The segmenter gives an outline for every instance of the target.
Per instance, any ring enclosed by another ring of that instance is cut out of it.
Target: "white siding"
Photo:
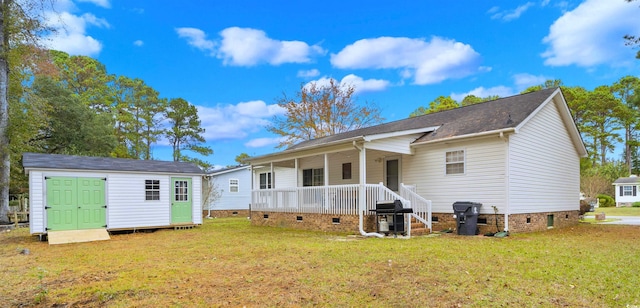
[[[407,185],[416,185],[418,194],[432,201],[432,212],[453,212],[453,203],[457,201],[464,201],[479,202],[483,204],[481,208],[482,213],[494,213],[492,206],[497,206],[500,213],[505,213],[506,205],[505,198],[506,194],[505,181],[506,142],[496,136],[449,144],[433,144],[416,147],[414,156],[404,155],[402,162],[402,182]],[[465,174],[445,175],[445,157],[446,151],[465,150]]]
[[[192,179],[192,222],[196,224],[202,224],[203,215],[202,214],[202,176],[193,176]]]
[[[107,194],[107,224],[108,228],[128,228],[158,226],[171,225],[170,216],[170,191],[171,187],[170,182],[170,177],[166,175],[122,174],[114,174],[107,177],[107,185],[108,189]],[[149,201],[145,200],[145,180],[159,180],[160,184],[160,200],[154,201]]]
[[[372,142],[365,143],[365,147],[370,150],[378,150],[391,152],[396,153],[411,154],[410,144],[423,134],[411,134],[413,135],[395,136],[395,137],[376,140],[370,141]]]
[[[210,200],[209,204],[204,205],[204,210],[248,210],[251,202],[251,173],[248,167],[218,175],[214,175],[210,179],[221,191],[220,198],[214,202]],[[230,192],[229,179],[234,179],[238,180],[238,192]]]
[[[510,213],[528,213],[571,210],[579,210],[580,183],[579,156],[573,144],[561,119],[557,108],[553,101],[550,101],[530,120],[515,134],[509,137],[509,193]]]
[[[45,232],[46,222],[45,212],[46,200],[46,187],[44,177],[60,176],[71,177],[92,177],[107,178],[105,189],[105,200],[107,204],[106,215],[108,229],[119,228],[125,228],[158,227],[171,225],[170,206],[170,183],[171,175],[132,173],[93,173],[89,171],[68,172],[44,171],[31,170],[29,174],[30,190],[30,230],[32,234]],[[186,177],[192,179],[192,195],[193,223],[202,224],[201,185],[201,176],[189,176],[175,175],[175,177]],[[160,180],[160,201],[145,201],[145,180]]]
[[[44,204],[45,200],[44,179],[42,172],[33,171],[29,173],[29,209],[30,213],[29,218],[30,232],[31,234],[40,233],[45,233],[45,213]]]

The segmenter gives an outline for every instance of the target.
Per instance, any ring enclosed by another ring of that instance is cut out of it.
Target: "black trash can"
[[[457,230],[459,235],[478,235],[477,219],[480,211],[481,203],[464,201],[458,201],[453,204],[453,208],[457,224]]]

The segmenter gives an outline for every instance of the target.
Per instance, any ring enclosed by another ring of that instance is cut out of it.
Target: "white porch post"
[[[360,215],[363,215],[363,212],[366,211],[366,191],[365,187],[366,181],[366,148],[363,147],[360,151],[359,164],[359,185],[360,183],[358,200],[359,204],[359,209]]]
[[[273,190],[275,187],[275,179],[273,169],[273,162],[271,162],[270,165],[270,173],[266,180],[267,180],[267,187],[270,191],[271,199],[271,205],[272,209],[277,207],[275,200],[275,194]]]
[[[328,155],[326,152],[324,155],[324,166],[323,170],[324,174],[323,176],[324,184],[323,182],[324,188],[324,207],[327,212],[328,212],[329,207],[330,203],[329,196],[329,170]]]
[[[301,201],[303,199],[301,196],[301,190],[299,189],[300,185],[299,173],[298,169],[299,167],[298,163],[298,158],[295,158],[294,161],[295,183],[295,187],[296,191],[295,198],[296,198],[295,203],[296,208],[300,209]]]

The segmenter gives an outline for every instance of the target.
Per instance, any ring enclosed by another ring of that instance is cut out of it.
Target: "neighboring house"
[[[24,153],[22,165],[29,177],[30,223],[30,234],[46,234],[52,231],[94,229],[116,230],[161,228],[166,227],[198,225],[202,223],[201,184],[203,173],[201,169],[194,164],[183,162],[176,162],[62,155],[49,154]]]
[[[206,182],[202,192],[210,196],[204,196],[205,204],[203,205],[204,215],[208,217],[245,216],[249,216],[249,212],[251,200],[251,167],[247,165],[217,170],[211,173],[206,176]]]
[[[587,152],[560,89],[553,88],[364,128],[299,143],[283,151],[249,159],[253,168],[252,223],[258,225],[286,226],[310,229],[356,231],[367,235],[377,230],[372,211],[380,200],[401,200],[404,206],[413,208],[411,216],[430,229],[439,230],[457,227],[453,215],[453,203],[459,201],[482,202],[478,218],[480,232],[496,232],[496,218],[501,229],[513,232],[534,231],[578,223],[580,187],[580,157],[586,157]]]
[[[616,180],[613,184],[615,187],[615,195],[616,207],[625,206],[629,206],[636,202],[640,202],[640,179],[636,175],[632,175],[629,177],[623,177]]]

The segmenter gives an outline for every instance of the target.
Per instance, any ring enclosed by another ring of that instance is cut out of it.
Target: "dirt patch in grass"
[[[109,241],[51,246],[29,235],[26,228],[0,234],[0,281],[4,282],[0,295],[0,306],[25,307],[154,307],[159,306],[200,307],[223,306],[428,306],[433,307],[482,306],[560,306],[583,307],[640,305],[639,247],[640,227],[630,226],[582,224],[574,227],[527,234],[513,234],[506,238],[445,234],[436,237],[422,236],[408,240],[367,238],[355,235],[251,226],[243,217],[205,220],[205,225],[189,230],[163,230],[155,232],[113,235]],[[21,254],[27,248],[30,254]]]

